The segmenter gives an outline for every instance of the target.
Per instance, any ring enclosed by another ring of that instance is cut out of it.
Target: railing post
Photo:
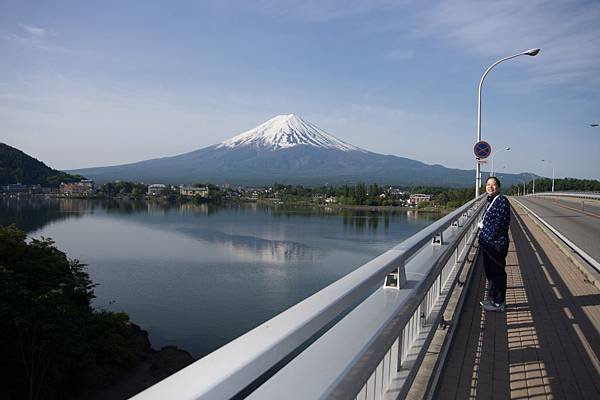
[[[389,288],[400,289],[406,285],[406,277],[405,264],[404,260],[400,262],[400,265],[387,275],[384,284],[384,288]]]

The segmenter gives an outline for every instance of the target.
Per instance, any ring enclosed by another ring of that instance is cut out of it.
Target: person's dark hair
[[[500,180],[496,177],[494,176],[490,176],[486,181],[486,183],[491,179],[495,180],[498,187],[499,189],[501,186]]]

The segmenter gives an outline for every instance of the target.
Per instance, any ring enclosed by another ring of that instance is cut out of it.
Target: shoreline
[[[219,202],[214,202],[206,201],[201,204],[227,205],[238,204],[257,204],[278,207],[330,208],[364,211],[395,211],[414,211],[426,213],[435,213],[445,215],[453,211],[456,208],[440,207],[433,207],[419,208],[403,206],[381,205],[355,205],[333,204],[316,204],[309,201],[299,201],[287,202],[276,199],[258,199],[254,200],[244,199],[226,199]],[[115,197],[95,196],[67,196],[51,194],[10,194],[3,193],[1,197],[14,197],[18,198],[35,197],[39,197],[57,199],[90,200],[105,200],[136,201],[157,202],[170,201],[166,198],[160,197],[151,197],[147,196],[137,197],[119,196]],[[190,203],[195,203],[194,198],[178,200],[172,205]]]
[[[443,207],[433,208],[425,208],[421,209],[409,207],[401,206],[380,206],[358,205],[338,205],[334,206],[328,205],[319,205],[322,207],[335,207],[343,209],[357,210],[376,211],[412,211],[428,213],[434,213],[447,214],[453,211],[454,209],[447,208]]]
[[[128,399],[189,365],[197,360],[189,352],[176,346],[165,346],[158,350],[153,348],[149,340],[148,332],[136,324],[130,322],[128,325],[129,329],[128,346],[137,360],[137,364],[121,374],[120,379],[113,382],[83,391],[75,398],[90,400],[103,400]],[[94,377],[102,376],[104,371],[100,370],[91,372]]]

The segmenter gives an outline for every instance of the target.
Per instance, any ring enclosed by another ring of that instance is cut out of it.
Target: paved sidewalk
[[[440,383],[436,399],[600,399],[600,291],[587,281],[580,271],[521,209],[517,207],[513,209],[510,228],[511,242],[507,263],[508,284],[506,313],[486,313],[481,311],[479,301],[484,298],[485,278],[482,264],[478,265],[470,287],[450,353]]]

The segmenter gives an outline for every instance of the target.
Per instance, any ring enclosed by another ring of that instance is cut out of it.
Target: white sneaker
[[[482,305],[482,307],[485,311],[498,312],[504,312],[505,310],[505,303],[497,304],[499,303],[489,302],[491,303]]]

